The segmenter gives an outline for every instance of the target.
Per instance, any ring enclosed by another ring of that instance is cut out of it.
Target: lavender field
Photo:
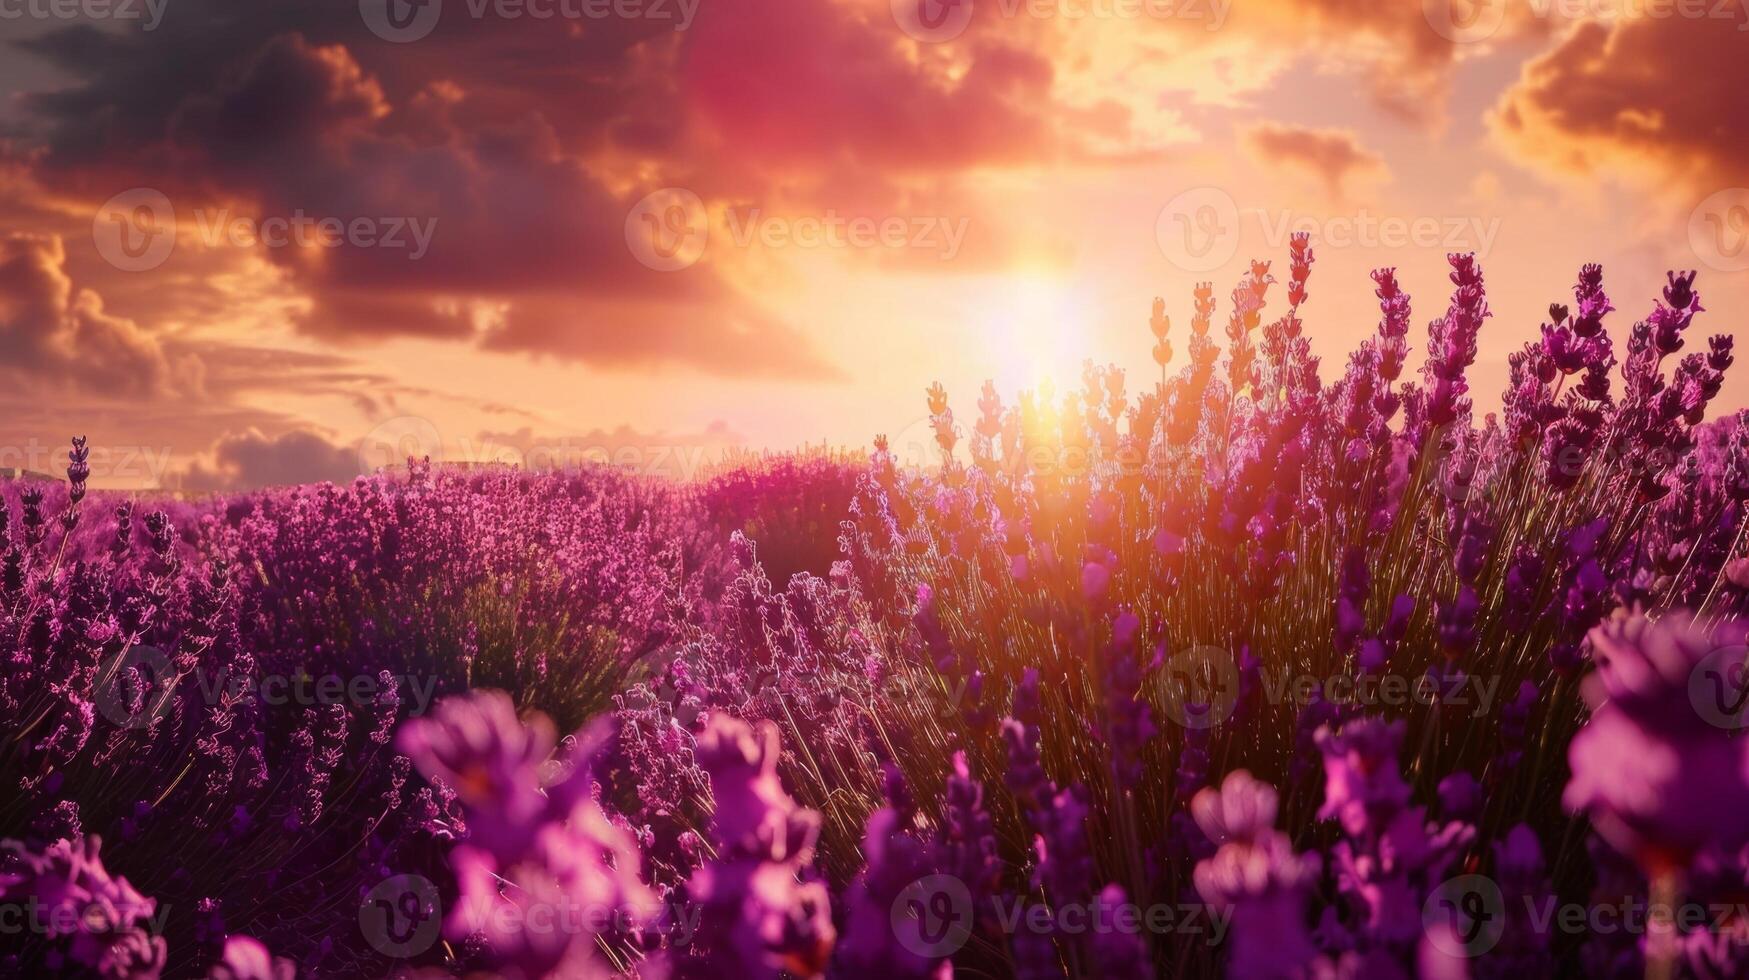
[[[1708,325],[1694,272],[1671,273],[1660,297],[1610,297],[1602,268],[1586,265],[1539,329],[1492,321],[1479,261],[1452,254],[1449,297],[1414,308],[1392,269],[1375,271],[1378,328],[1342,365],[1319,364],[1304,335],[1314,254],[1304,235],[1225,294],[1209,284],[1153,304],[1154,363],[1086,368],[1072,391],[926,391],[934,458],[919,461],[882,437],[863,450],[750,458],[687,483],[601,468],[539,473],[418,460],[353,481],[170,499],[87,486],[86,443],[75,438],[66,482],[0,485],[0,977],[1123,978],[1749,977],[1749,520],[1749,413],[1708,412],[1734,359],[1730,325]],[[1498,415],[1473,412],[1468,380],[1481,331],[1521,341]],[[893,391],[895,419],[917,397]]]

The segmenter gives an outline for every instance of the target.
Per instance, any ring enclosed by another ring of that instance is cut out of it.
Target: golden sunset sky
[[[1749,288],[1749,15],[1736,0],[1036,0],[362,0],[0,0],[0,235],[0,465],[49,469],[68,435],[91,437],[95,486],[212,489],[349,477],[413,447],[454,460],[568,461],[589,454],[683,475],[724,447],[862,446],[922,424],[924,387],[941,380],[966,419],[987,377],[1009,398],[1047,376],[1071,387],[1085,358],[1127,366],[1132,392],[1155,379],[1146,319],[1153,296],[1165,296],[1181,352],[1196,281],[1212,280],[1222,301],[1253,257],[1285,266],[1288,233],[1309,228],[1317,258],[1303,315],[1327,382],[1378,321],[1370,269],[1394,265],[1416,303],[1415,353],[1447,302],[1446,251],[1480,252],[1493,308],[1472,376],[1479,413],[1496,407],[1509,352],[1536,336],[1550,302],[1567,302],[1582,263],[1603,264],[1617,342],[1650,308],[1667,269],[1697,269],[1706,308],[1696,332],[1736,333]],[[1749,383],[1732,378],[1716,409],[1749,406]]]

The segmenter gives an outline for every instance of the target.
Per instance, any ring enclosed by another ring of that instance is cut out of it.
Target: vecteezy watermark
[[[1715,270],[1728,273],[1749,270],[1749,188],[1728,188],[1711,194],[1692,210],[1688,224],[1688,238],[1691,249],[1702,263]]]
[[[675,31],[686,31],[693,23],[701,0],[462,0],[466,16],[477,23],[486,20],[577,21],[601,21],[614,20],[672,24]],[[445,0],[360,0],[360,14],[367,27],[380,39],[394,43],[407,43],[423,39],[434,31],[443,17]],[[456,0],[450,0],[451,11],[457,10]]]
[[[1242,209],[1224,189],[1204,186],[1183,191],[1165,205],[1156,218],[1156,240],[1163,254],[1175,267],[1190,273],[1205,273],[1220,268],[1237,255],[1248,220],[1254,220],[1266,251],[1286,249],[1295,233],[1308,233],[1314,247],[1401,249],[1411,247],[1456,252],[1474,252],[1485,258],[1496,240],[1502,219],[1475,215],[1384,215],[1361,209],[1349,214],[1317,215],[1301,214],[1288,209]]]
[[[562,945],[566,937],[589,940],[605,937],[633,940],[662,936],[671,950],[687,947],[698,933],[704,907],[695,903],[671,902],[634,906],[579,901],[567,895],[541,899],[518,890],[505,894],[462,895],[447,914],[451,925],[470,935],[523,934],[545,946]],[[420,956],[434,945],[447,915],[437,887],[419,874],[399,874],[381,881],[367,893],[358,908],[360,930],[372,947],[387,957],[402,959]]]
[[[130,644],[107,659],[98,673],[94,703],[97,713],[120,728],[147,729],[168,714],[173,704],[174,691],[180,675],[168,655],[153,645]]]
[[[1373,710],[1413,706],[1469,709],[1470,718],[1483,717],[1498,703],[1500,676],[1456,673],[1441,677],[1426,673],[1412,676],[1393,672],[1317,675],[1259,664],[1254,686],[1268,704],[1302,709],[1318,701]],[[1157,671],[1156,682],[1165,715],[1184,728],[1207,729],[1230,719],[1245,689],[1233,652],[1214,646],[1194,646],[1171,657]]]
[[[1181,192],[1163,207],[1156,220],[1156,240],[1168,260],[1179,269],[1193,273],[1210,272],[1230,261],[1237,253],[1241,232],[1238,208],[1232,197],[1217,187],[1198,187]]]
[[[153,188],[135,188],[115,195],[100,207],[93,219],[93,241],[100,255],[113,266],[123,271],[136,272],[157,268],[170,258],[176,243],[176,212],[168,196]]]
[[[194,677],[202,702],[208,706],[223,703],[250,703],[273,707],[295,706],[315,707],[339,704],[366,708],[392,695],[402,715],[409,717],[422,716],[431,703],[437,680],[435,675],[396,674],[385,672],[363,673],[347,676],[331,673],[315,675],[303,670],[293,674],[268,673],[240,676],[227,673],[195,670]]]
[[[228,704],[255,704],[269,707],[346,705],[367,709],[392,698],[399,715],[410,717],[423,715],[431,703],[437,682],[435,675],[391,674],[385,671],[344,676],[331,673],[315,675],[303,670],[293,674],[263,673],[240,675],[197,668],[184,675],[164,651],[146,644],[132,644],[108,658],[101,668],[94,700],[97,713],[118,727],[137,730],[149,728],[170,713],[178,691],[207,708]]]
[[[173,447],[93,444],[88,447],[89,480],[100,485],[125,481],[144,484],[155,487],[160,486],[169,470],[173,454]],[[0,472],[23,471],[46,474],[60,474],[66,470],[68,452],[65,443],[48,444],[32,438],[20,444],[0,445]]]
[[[1549,451],[1547,443],[1530,439],[1514,444],[1497,434],[1481,447],[1485,452],[1470,454],[1456,452],[1461,442],[1472,435],[1459,422],[1437,427],[1425,445],[1437,448],[1444,456],[1430,476],[1442,494],[1458,503],[1490,497],[1501,492],[1506,484],[1503,474],[1529,469],[1544,478],[1570,485],[1585,479],[1588,472],[1633,482],[1643,480],[1660,481],[1683,465],[1688,458],[1673,448],[1612,445],[1602,448],[1566,444]]]
[[[1363,208],[1353,214],[1316,217],[1281,209],[1274,212],[1257,212],[1267,245],[1272,249],[1285,248],[1294,234],[1308,233],[1313,245],[1334,248],[1369,248],[1398,249],[1410,247],[1441,250],[1447,252],[1472,251],[1484,259],[1490,252],[1502,222],[1498,216],[1489,218],[1473,215],[1422,215],[1410,217],[1374,214]]]
[[[46,903],[33,893],[19,901],[0,902],[0,935],[13,936],[30,934],[54,938],[84,933],[103,937],[113,933],[119,923],[125,921],[133,923],[151,936],[162,936],[170,911],[169,904],[147,900],[138,904],[106,897],[102,901],[82,904],[73,901]]]
[[[187,227],[204,247],[334,249],[345,247],[404,251],[415,262],[428,254],[439,219],[407,216],[315,216],[298,209],[289,214],[264,217],[237,215],[227,208],[194,210],[192,224]],[[99,208],[93,224],[93,240],[102,258],[122,271],[139,272],[157,268],[171,257],[178,241],[177,212],[167,195],[150,188],[138,188],[116,195]]]
[[[1423,15],[1434,32],[1453,43],[1464,44],[1481,42],[1493,36],[1505,22],[1507,0],[1422,0]]]
[[[489,437],[447,439],[432,421],[418,416],[401,416],[384,420],[363,437],[358,446],[359,471],[366,475],[403,466],[411,459],[465,466],[514,466],[530,472],[570,472],[592,467],[610,467],[635,474],[689,481],[723,459],[728,447],[701,441],[650,439],[605,440],[591,436],[561,436],[541,439],[526,445],[509,443]]]
[[[697,934],[703,913],[702,905],[685,902],[662,903],[641,907],[582,902],[565,895],[552,899],[534,899],[526,895],[504,896],[494,895],[462,896],[450,917],[470,934],[499,935],[517,932],[531,937],[644,938],[665,936],[670,950],[688,947]]]
[[[1214,727],[1231,717],[1241,694],[1241,680],[1237,663],[1231,652],[1219,647],[1200,645],[1186,649],[1173,656],[1161,669],[1160,680],[1164,713],[1181,727],[1200,730]]]
[[[1491,878],[1477,874],[1466,874],[1446,880],[1431,892],[1423,906],[1423,922],[1429,942],[1447,956],[1467,958],[1483,955],[1499,942],[1505,926],[1505,902],[1501,890]]]
[[[1737,31],[1749,30],[1749,0],[1527,0],[1521,7],[1523,13],[1538,20],[1576,22],[1580,21],[1713,20],[1738,22]],[[1509,0],[1423,0],[1423,12],[1428,24],[1438,35],[1458,44],[1478,43],[1493,38],[1505,24]]]
[[[391,958],[409,958],[422,954],[436,942],[442,925],[443,913],[441,900],[436,886],[429,880],[417,874],[400,874],[386,879],[376,885],[365,895],[358,908],[358,920],[361,932],[369,944],[380,953]]]
[[[1749,647],[1734,645],[1714,650],[1698,662],[1688,678],[1688,692],[1695,711],[1708,723],[1728,731],[1737,731],[1749,727]]]
[[[141,31],[154,31],[162,22],[169,0],[0,0],[0,21],[39,20],[139,23]]]
[[[1472,958],[1487,954],[1501,941],[1509,920],[1539,937],[1561,934],[1579,936],[1646,935],[1677,932],[1688,936],[1707,931],[1741,948],[1744,936],[1730,933],[1731,926],[1749,917],[1749,905],[1742,903],[1661,902],[1628,895],[1617,901],[1589,903],[1565,902],[1550,894],[1522,894],[1507,900],[1497,883],[1486,875],[1466,874],[1443,881],[1429,895],[1423,906],[1423,922],[1428,941],[1447,957]]]
[[[1354,675],[1336,674],[1325,677],[1294,673],[1262,666],[1259,670],[1260,687],[1270,704],[1288,704],[1303,708],[1319,700],[1339,705],[1352,705],[1368,710],[1401,707],[1413,704],[1425,707],[1439,706],[1469,709],[1469,717],[1478,718],[1489,713],[1496,704],[1501,678],[1494,675],[1473,675],[1456,672],[1444,677],[1425,674],[1413,676],[1391,673]]]
[[[1143,20],[1201,22],[1207,31],[1218,31],[1226,21],[1234,0],[992,0],[982,0],[1003,19],[1057,19],[1069,21],[1139,21]],[[958,38],[970,24],[974,11],[974,0],[890,0],[893,20],[905,34],[921,42],[940,43]]]
[[[917,40],[928,43],[938,43],[953,40],[962,34],[969,25],[973,15],[973,0],[890,0],[891,11],[895,22],[904,33]]]
[[[709,217],[702,200],[696,193],[684,188],[668,187],[651,192],[634,205],[627,215],[624,232],[628,248],[640,263],[656,271],[676,271],[690,267],[703,257],[709,242]]]
[[[1010,936],[1025,933],[1047,936],[1124,935],[1201,936],[1209,946],[1219,945],[1227,934],[1232,912],[1193,902],[1140,904],[1097,896],[1089,902],[1032,903],[1021,897],[990,897],[981,909],[962,880],[952,875],[934,874],[915,880],[899,892],[890,908],[890,923],[895,938],[904,949],[929,960],[949,957],[966,944],[979,921]]]
[[[979,465],[1014,478],[1025,476],[1057,479],[1083,477],[1093,474],[1118,479],[1140,476],[1147,472],[1148,453],[1145,448],[1123,443],[1116,447],[1102,446],[1093,441],[1086,445],[1045,443],[1022,440],[1018,445],[998,445],[1000,437],[992,440],[990,458],[980,457],[976,451],[976,434],[969,438],[961,426],[955,425],[955,434],[958,441],[953,456],[962,462],[968,457]],[[943,464],[943,455],[934,418],[924,415],[913,419],[897,430],[886,433],[886,449],[894,466],[915,473],[931,472]]]
[[[767,248],[915,250],[933,252],[943,261],[951,261],[961,249],[970,225],[970,218],[929,215],[849,216],[830,208],[817,215],[779,216],[767,215],[758,207],[742,210],[729,209],[724,219],[731,241],[736,247],[745,248],[756,243]]]
[[[971,894],[964,882],[952,875],[934,874],[916,880],[901,891],[890,907],[890,925],[899,944],[911,953],[929,959],[945,958],[963,947],[971,935],[975,911]]]
[[[935,215],[844,215],[832,208],[818,214],[772,215],[757,207],[726,210],[719,242],[737,248],[804,249],[913,250],[932,252],[943,261],[953,261],[962,247],[970,225],[970,218]],[[666,273],[688,268],[702,258],[712,238],[711,221],[701,198],[690,190],[670,187],[657,190],[639,200],[628,213],[624,228],[628,250],[643,266]]]

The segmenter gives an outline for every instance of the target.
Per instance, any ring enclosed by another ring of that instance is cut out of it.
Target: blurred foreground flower
[[[450,855],[460,892],[443,926],[451,941],[477,940],[487,946],[489,960],[504,974],[527,978],[611,976],[618,969],[601,959],[598,939],[610,948],[636,942],[636,932],[653,923],[659,910],[656,896],[640,881],[641,854],[630,834],[611,823],[591,794],[591,761],[606,733],[588,732],[561,759],[553,760],[553,725],[542,715],[524,723],[502,691],[478,691],[442,701],[431,717],[410,720],[402,728],[397,742],[427,779],[455,787],[467,813],[471,834]],[[622,922],[634,935],[611,933]]]
[[[83,970],[100,977],[121,980],[157,980],[166,963],[166,947],[157,902],[138,893],[125,878],[109,875],[99,856],[101,841],[94,836],[73,840],[58,840],[37,854],[15,841],[0,842],[0,902],[30,916],[30,927],[42,929],[48,939],[58,944],[44,966],[57,972]]]
[[[1588,816],[1597,832],[1654,878],[1687,867],[1700,850],[1710,845],[1733,850],[1749,842],[1749,742],[1718,723],[1730,701],[1743,695],[1730,684],[1741,683],[1745,630],[1742,624],[1707,625],[1688,612],[1676,611],[1655,620],[1643,615],[1618,615],[1589,634],[1597,670],[1587,680],[1583,692],[1593,715],[1575,736],[1569,749],[1572,777],[1562,798],[1567,806]]]

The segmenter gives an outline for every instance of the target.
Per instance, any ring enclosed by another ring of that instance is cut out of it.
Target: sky
[[[1289,234],[1310,230],[1316,259],[1303,319],[1327,381],[1378,321],[1370,269],[1393,265],[1415,302],[1416,340],[1447,305],[1446,252],[1478,252],[1493,308],[1472,374],[1479,411],[1497,406],[1509,352],[1531,339],[1586,262],[1602,263],[1618,342],[1650,309],[1668,269],[1699,269],[1704,333],[1736,333],[1749,285],[1749,0],[419,0],[0,0],[0,466],[56,470],[71,434],[91,438],[94,486],[206,491],[350,477],[416,452],[454,461],[556,465],[596,458],[675,477],[693,475],[724,451],[927,441],[924,388],[939,380],[966,419],[986,378],[1009,399],[1048,378],[1070,387],[1086,359],[1127,367],[1133,392],[1155,377],[1147,319],[1153,296],[1164,296],[1182,352],[1195,283],[1208,280],[1223,300],[1253,258],[1285,267]],[[1749,382],[1734,377],[1714,408],[1749,407]]]

